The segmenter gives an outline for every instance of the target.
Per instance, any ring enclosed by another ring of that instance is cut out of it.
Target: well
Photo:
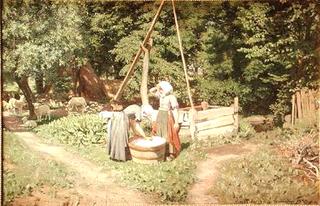
[[[222,106],[218,106],[208,105],[208,108],[204,110],[202,109],[201,105],[193,107],[196,111],[193,117],[194,119],[194,134],[197,139],[204,139],[209,137],[213,137],[221,135],[228,135],[233,134],[238,132],[239,125],[238,112],[239,105],[237,96],[234,100],[234,104],[228,107]],[[192,127],[191,120],[192,116],[190,113],[190,107],[184,108],[179,109],[179,122],[181,123],[181,127],[180,134],[191,135],[191,125]]]
[[[159,145],[155,146],[142,146],[137,144],[137,141],[142,140],[144,140],[140,137],[134,137],[129,139],[129,147],[132,159],[135,162],[146,164],[150,164],[157,163],[165,160],[165,149],[166,143],[165,139],[161,138],[165,141]],[[147,141],[149,140],[145,140],[143,141]]]

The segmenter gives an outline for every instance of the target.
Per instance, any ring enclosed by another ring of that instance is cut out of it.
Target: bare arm
[[[132,121],[131,124],[132,132],[133,130],[134,134],[141,136],[144,138],[146,138],[146,136],[143,130],[140,126],[136,121]]]
[[[156,87],[151,88],[149,91],[152,95],[159,97],[159,92],[160,88],[158,84],[157,83]]]

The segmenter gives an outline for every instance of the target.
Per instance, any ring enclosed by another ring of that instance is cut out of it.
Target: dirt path
[[[76,193],[79,195],[73,195],[72,200],[65,201],[62,205],[111,205],[120,204],[125,205],[130,204],[145,204],[152,203],[142,194],[137,191],[122,187],[115,183],[111,172],[106,173],[102,172],[102,168],[100,168],[90,162],[83,159],[69,152],[65,151],[63,147],[50,145],[42,143],[40,139],[31,132],[18,132],[14,134],[19,136],[31,149],[49,157],[68,166],[77,172],[80,176],[79,181],[76,181],[75,185],[72,191],[64,191],[68,193]],[[56,204],[53,204],[48,201],[50,206]],[[43,204],[35,204],[38,205],[45,205]],[[40,201],[38,196],[37,200]]]
[[[218,198],[208,193],[217,178],[219,173],[217,169],[219,164],[224,161],[225,161],[245,155],[251,152],[253,152],[257,149],[257,145],[249,144],[241,145],[228,145],[215,148],[208,151],[208,158],[204,161],[199,164],[197,168],[196,173],[197,178],[196,182],[189,191],[187,199],[187,203],[194,204],[218,204]]]

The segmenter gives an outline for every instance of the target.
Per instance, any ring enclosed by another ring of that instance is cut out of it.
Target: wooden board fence
[[[317,117],[319,110],[319,99],[320,101],[319,94],[319,90],[312,90],[304,88],[295,92],[292,96],[291,102],[292,106],[291,115],[291,124],[294,124],[301,120],[317,118]]]
[[[191,132],[194,132],[196,138],[200,139],[211,136],[214,136],[237,132],[239,127],[238,114],[239,107],[238,100],[237,96],[234,100],[234,104],[229,107],[215,106],[209,106],[207,110],[202,110],[201,106],[195,106],[194,108],[197,110],[193,117],[194,117],[195,121],[195,131],[191,130],[191,126],[190,119],[192,115],[189,113],[190,108],[183,108],[179,110],[179,122],[181,123],[182,129],[190,131],[182,131],[186,134],[191,134]]]

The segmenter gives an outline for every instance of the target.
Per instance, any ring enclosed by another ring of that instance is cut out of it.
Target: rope
[[[194,108],[194,106],[191,94],[189,82],[188,77],[186,66],[185,59],[184,57],[182,44],[180,36],[179,27],[177,19],[177,15],[176,14],[174,0],[172,0],[173,11],[174,15],[175,22],[177,33],[179,44],[180,51],[183,64],[184,72],[187,85],[187,89],[192,111]]]

